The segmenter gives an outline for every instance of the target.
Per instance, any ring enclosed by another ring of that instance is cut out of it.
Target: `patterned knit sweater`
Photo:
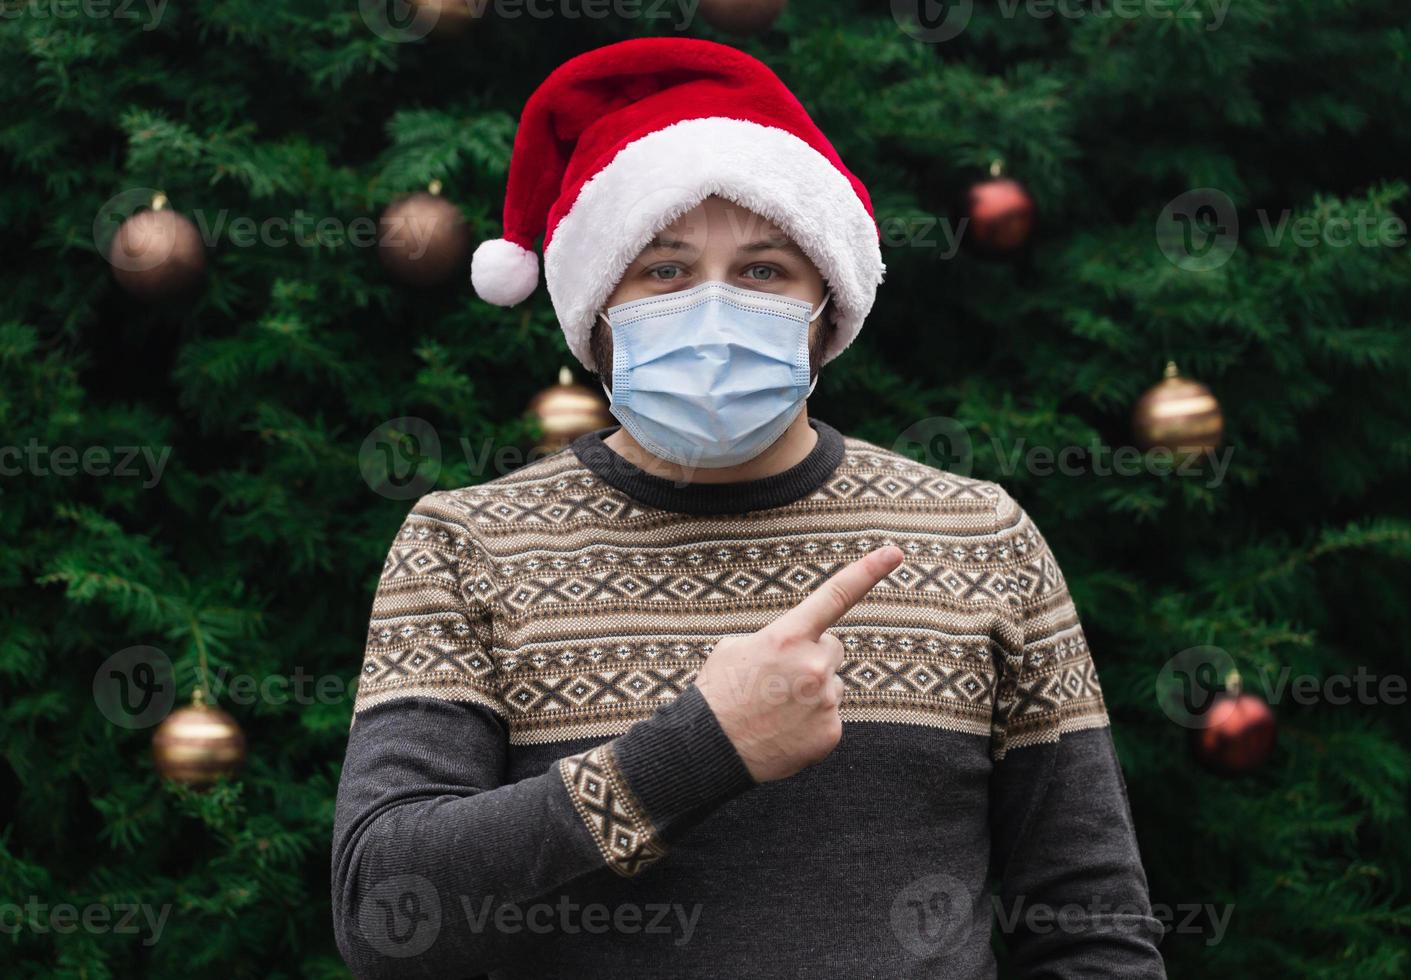
[[[1027,514],[999,486],[933,469],[813,421],[818,443],[803,461],[777,476],[731,485],[677,484],[639,471],[603,443],[609,428],[495,481],[420,499],[392,544],[376,594],[338,800],[332,865],[335,930],[344,958],[363,977],[989,977],[996,971],[990,945],[995,910],[1018,972],[1029,977],[1164,977],[1148,895],[1096,672],[1058,564]],[[904,550],[904,562],[831,630],[845,643],[843,739],[828,759],[785,780],[757,785],[692,682],[719,636],[759,630],[854,558],[889,542]]]

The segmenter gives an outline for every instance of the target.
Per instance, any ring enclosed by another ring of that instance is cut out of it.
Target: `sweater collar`
[[[807,422],[817,434],[816,444],[805,458],[783,472],[759,479],[730,483],[680,483],[645,472],[606,445],[604,440],[621,426],[612,426],[583,435],[574,441],[570,448],[580,461],[607,484],[646,505],[668,511],[699,515],[733,514],[780,506],[799,500],[818,488],[841,464],[844,454],[844,438],[833,427],[811,417]]]

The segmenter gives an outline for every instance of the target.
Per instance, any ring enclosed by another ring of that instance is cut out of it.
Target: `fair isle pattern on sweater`
[[[656,509],[610,486],[568,449],[480,486],[428,494],[406,519],[385,565],[371,620],[355,711],[402,697],[426,697],[480,704],[507,723],[511,745],[619,735],[686,690],[720,635],[754,632],[795,604],[846,563],[885,543],[901,546],[905,561],[832,630],[845,644],[843,720],[928,726],[990,738],[991,756],[1108,724],[1104,702],[1081,626],[1057,563],[1027,513],[998,485],[950,474],[858,439],[845,438],[842,463],[816,489],[791,503],[736,515],[703,516]],[[601,813],[588,820],[607,855],[634,834],[650,843],[651,832]],[[598,791],[571,790],[577,806]],[[623,853],[608,863],[646,863]],[[621,839],[605,835],[615,827],[629,828]],[[611,761],[591,760],[610,776]]]
[[[560,761],[560,771],[573,806],[592,835],[609,868],[620,875],[631,877],[665,855],[666,849],[617,767],[610,744],[604,744]]]

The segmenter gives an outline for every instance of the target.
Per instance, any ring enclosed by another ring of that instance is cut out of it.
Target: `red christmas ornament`
[[[966,220],[962,238],[973,250],[983,255],[1002,256],[1016,252],[1027,243],[1034,227],[1036,214],[1034,201],[1022,184],[1012,179],[1001,176],[1002,166],[997,160],[991,167],[989,179],[977,183],[970,188],[962,209],[962,217]]]
[[[1255,695],[1241,692],[1241,680],[1238,672],[1231,672],[1226,681],[1226,691],[1216,696],[1202,719],[1202,727],[1192,730],[1192,751],[1197,761],[1206,768],[1221,775],[1237,775],[1246,774],[1260,768],[1272,754],[1277,742],[1277,725],[1272,709],[1263,699]]]

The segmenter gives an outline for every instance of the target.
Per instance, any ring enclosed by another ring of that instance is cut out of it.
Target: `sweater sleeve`
[[[993,746],[996,759],[991,786],[992,869],[999,879],[999,924],[1017,976],[1053,978],[1108,976],[1163,978],[1166,972],[1157,945],[1163,932],[1152,912],[1121,770],[1115,753],[1102,693],[1080,621],[1060,570],[1044,539],[1026,515],[1011,500],[1011,535],[1014,563],[1006,574],[1013,625],[998,691]]]
[[[561,759],[540,774],[507,784],[509,728],[493,652],[492,584],[458,502],[449,494],[432,494],[417,503],[390,549],[377,589],[336,806],[332,862],[332,899],[335,933],[341,953],[357,977],[465,976],[485,973],[506,959],[508,937],[495,934],[495,909],[534,900],[584,875],[605,870],[630,878],[665,856],[674,835],[755,783],[695,686],[618,738]]]

